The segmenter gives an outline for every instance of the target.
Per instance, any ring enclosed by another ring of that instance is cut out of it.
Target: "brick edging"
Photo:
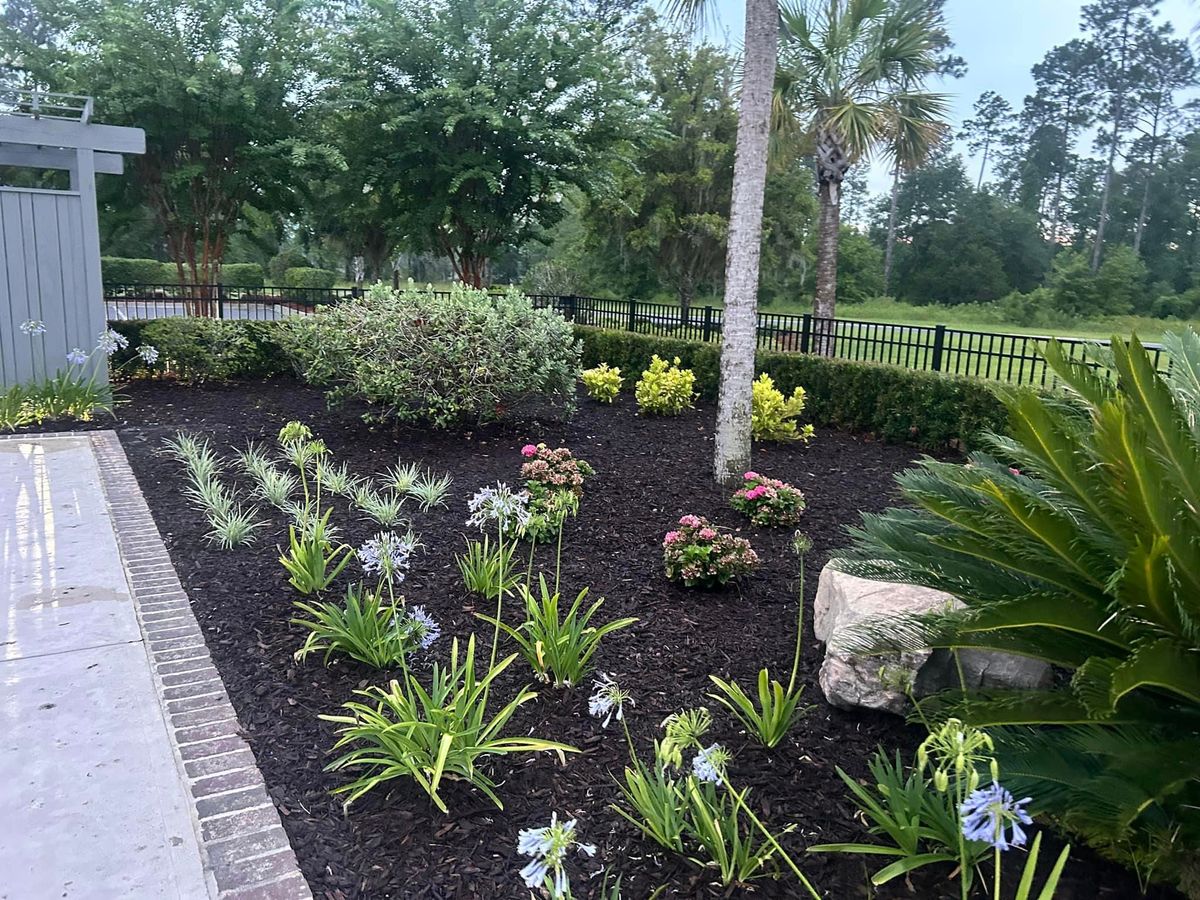
[[[249,746],[241,735],[239,722],[206,646],[205,640],[117,436],[112,430],[89,432],[105,495],[181,778],[190,793],[193,819],[212,896],[228,900],[313,900]]]

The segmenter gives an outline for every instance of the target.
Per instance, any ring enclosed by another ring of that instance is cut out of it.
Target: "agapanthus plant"
[[[576,836],[577,820],[558,822],[557,813],[552,814],[549,826],[521,830],[518,837],[518,853],[533,858],[520,872],[525,885],[532,889],[544,889],[553,900],[564,900],[570,896],[570,882],[565,866],[568,853],[573,849],[589,857],[595,856],[596,846],[578,841]]]
[[[718,531],[706,518],[685,514],[678,522],[678,527],[665,535],[663,542],[664,564],[667,577],[673,581],[680,581],[687,587],[716,588],[750,572],[758,565],[759,559],[748,540]]]
[[[756,526],[790,526],[799,522],[806,505],[803,493],[791,484],[764,476],[754,471],[747,471],[744,475],[743,483],[730,499],[730,506],[749,518]]]

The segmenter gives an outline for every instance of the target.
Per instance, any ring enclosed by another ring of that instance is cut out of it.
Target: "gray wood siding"
[[[0,385],[7,386],[47,377],[67,367],[66,354],[75,347],[90,353],[100,332],[106,327],[102,291],[98,277],[98,260],[88,260],[89,241],[85,232],[86,213],[80,191],[50,191],[0,187]],[[20,324],[31,319],[45,322],[46,333],[31,337],[20,331]]]

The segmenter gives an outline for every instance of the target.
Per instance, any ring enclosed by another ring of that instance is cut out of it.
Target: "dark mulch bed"
[[[572,861],[576,895],[588,896],[589,875],[607,865],[623,875],[623,897],[644,899],[662,884],[668,897],[729,897],[692,865],[656,849],[609,809],[627,753],[619,729],[603,732],[587,714],[588,684],[565,694],[548,687],[518,715],[514,729],[571,743],[583,750],[562,767],[550,756],[516,758],[497,767],[504,812],[464,785],[445,790],[452,814],[442,816],[411,783],[397,783],[363,799],[346,814],[329,792],[344,776],[323,772],[335,734],[317,715],[336,712],[354,689],[391,677],[350,662],[297,664],[291,659],[303,636],[289,621],[294,595],[276,558],[276,544],[287,541],[282,516],[271,509],[272,524],[252,548],[221,552],[204,541],[205,521],[180,495],[185,483],[176,464],[156,452],[180,428],[206,435],[224,452],[254,439],[270,440],[286,420],[305,420],[357,474],[377,474],[400,457],[454,475],[449,507],[413,517],[426,547],[403,589],[411,602],[424,604],[444,627],[436,652],[447,652],[451,635],[488,634],[459,578],[453,555],[462,548],[466,499],[484,483],[518,480],[520,446],[531,441],[567,446],[596,466],[578,519],[568,525],[564,547],[564,588],[572,594],[586,585],[607,599],[604,616],[638,616],[638,625],[607,638],[597,661],[637,697],[629,720],[644,754],[664,715],[705,702],[710,672],[748,682],[764,663],[783,678],[791,660],[797,573],[788,531],[751,528],[726,505],[727,493],[710,482],[713,412],[707,408],[670,420],[638,418],[628,397],[608,409],[584,399],[571,423],[487,428],[466,435],[369,428],[353,410],[328,411],[321,394],[288,380],[220,387],[186,387],[148,381],[129,385],[115,425],[193,605],[312,890],[317,897],[410,898],[528,897],[516,874],[522,862],[514,855],[518,829],[545,823],[552,811],[579,819],[583,837],[600,845],[595,862]],[[718,712],[713,737],[735,750],[734,782],[753,787],[752,801],[770,824],[799,826],[784,842],[826,897],[957,897],[944,869],[924,871],[872,894],[866,876],[886,859],[802,853],[807,844],[866,839],[834,766],[865,777],[865,762],[877,745],[912,749],[920,735],[891,716],[838,711],[824,703],[815,680],[823,653],[805,622],[803,674],[812,709],[781,747],[768,752],[750,743]],[[862,511],[880,510],[896,499],[892,475],[915,458],[912,450],[823,429],[809,447],[756,447],[754,467],[800,486],[809,500],[803,528],[814,540],[805,595],[810,610],[820,568]],[[702,514],[749,537],[764,563],[741,587],[710,595],[675,587],[661,575],[661,535],[684,513]],[[1131,874],[1078,850],[1058,897],[1133,897],[1139,892]],[[355,544],[378,530],[338,502],[333,519]],[[755,882],[753,895],[768,898],[801,896],[792,879]],[[528,679],[528,669],[518,660],[504,676],[504,696]]]

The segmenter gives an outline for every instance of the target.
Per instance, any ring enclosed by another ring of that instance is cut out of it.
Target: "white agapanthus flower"
[[[518,837],[518,853],[533,859],[519,872],[526,886],[535,889],[546,887],[547,877],[551,880],[550,888],[552,900],[557,900],[569,896],[570,886],[565,866],[566,855],[573,848],[590,857],[596,854],[596,846],[579,842],[576,838],[577,821],[573,819],[562,823],[557,820],[557,813],[552,813],[550,826],[521,830]]]
[[[489,521],[495,521],[500,532],[507,532],[513,529],[521,530],[528,524],[531,515],[528,508],[528,499],[524,492],[514,492],[503,482],[482,488],[468,501],[468,509],[471,514],[465,523],[469,526],[476,526],[482,530]]]
[[[89,356],[85,352],[78,348],[73,348],[66,356],[67,362],[71,365],[82,366],[87,360]]]
[[[98,336],[97,343],[97,348],[108,356],[112,356],[117,350],[126,348],[128,345],[128,339],[123,335],[116,331],[111,329],[107,329]]]
[[[388,531],[381,531],[358,547],[357,555],[366,574],[377,574],[391,583],[399,583],[403,581],[408,571],[412,554],[415,548],[415,541]]]
[[[594,692],[589,700],[589,714],[596,718],[603,718],[602,727],[606,729],[614,718],[618,721],[623,721],[623,705],[627,702],[632,706],[634,702],[629,693],[620,688],[616,681],[607,674],[602,674],[594,683]]]
[[[693,775],[701,781],[713,783],[719,786],[724,782],[726,767],[730,757],[728,752],[719,742],[701,750],[694,758],[692,764]]]
[[[44,321],[38,320],[30,319],[23,322],[19,327],[22,332],[30,337],[43,334],[47,331]]]
[[[158,350],[154,346],[146,344],[140,346],[137,352],[142,361],[148,365],[154,365],[158,360],[160,355]]]

